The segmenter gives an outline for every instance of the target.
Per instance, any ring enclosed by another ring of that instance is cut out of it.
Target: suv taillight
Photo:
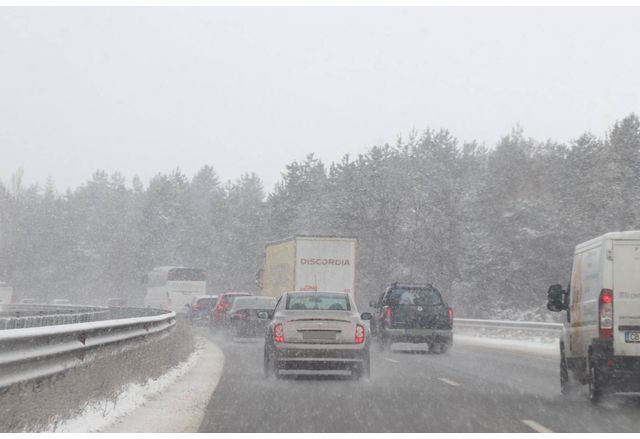
[[[599,298],[599,337],[603,339],[611,339],[613,334],[613,291],[608,289],[602,289]]]
[[[391,307],[387,306],[385,306],[384,309],[384,317],[386,324],[390,326],[391,324],[391,320],[392,312]]]
[[[274,342],[279,343],[284,343],[284,332],[282,323],[279,323],[274,326],[273,332],[274,336]]]
[[[355,343],[358,344],[364,343],[365,337],[365,329],[363,325],[359,324],[356,325],[355,338]]]
[[[448,309],[448,322],[450,327],[454,326],[453,325],[453,321],[454,315],[453,310],[450,306]]]

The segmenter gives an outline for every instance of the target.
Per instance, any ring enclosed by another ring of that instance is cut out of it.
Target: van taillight
[[[448,309],[448,320],[449,326],[452,326],[453,324],[453,319],[454,317],[453,310],[450,306]]]
[[[279,323],[274,326],[273,332],[274,336],[274,342],[279,343],[284,343],[284,332],[282,323]]]
[[[358,344],[364,343],[365,335],[365,329],[363,325],[359,324],[356,325],[355,338],[355,343]]]
[[[599,298],[599,338],[611,339],[613,332],[613,291],[609,289],[602,289]]]

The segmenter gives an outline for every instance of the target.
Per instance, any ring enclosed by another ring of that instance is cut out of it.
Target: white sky
[[[588,130],[601,137],[614,121],[640,109],[640,8],[474,8],[466,7],[370,8],[4,8],[0,8],[0,180],[5,181],[21,166],[27,183],[42,182],[51,175],[60,191],[86,182],[96,169],[121,172],[129,179],[137,174],[146,182],[158,172],[168,172],[177,167],[190,176],[205,164],[212,165],[223,182],[251,171],[258,173],[269,192],[288,164],[313,152],[328,164],[348,153],[353,156],[416,129],[447,127],[461,141],[476,139],[491,147],[518,122],[529,137],[567,141]]]

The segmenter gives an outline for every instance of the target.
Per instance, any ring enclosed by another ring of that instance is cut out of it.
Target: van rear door
[[[614,355],[640,356],[640,241],[613,241],[613,277],[614,299],[613,303],[614,323],[613,337],[614,341]]]

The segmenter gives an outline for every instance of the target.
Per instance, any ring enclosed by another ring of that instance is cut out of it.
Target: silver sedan
[[[355,304],[349,294],[336,292],[288,292],[281,297],[272,315],[261,313],[260,318],[270,319],[265,335],[264,360],[264,370],[266,376],[278,375],[280,370],[350,370],[354,378],[368,377],[370,373],[369,338],[362,320],[371,319],[371,313],[359,314]]]

